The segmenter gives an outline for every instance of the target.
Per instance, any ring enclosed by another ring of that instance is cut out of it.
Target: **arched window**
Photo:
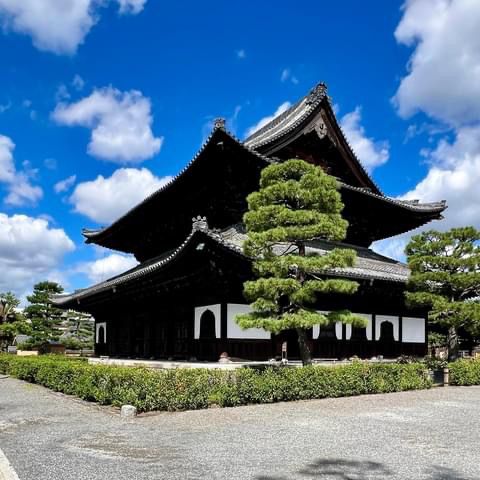
[[[379,340],[382,342],[394,342],[394,330],[393,323],[389,321],[383,321],[380,325],[380,336]]]
[[[352,331],[351,338],[352,341],[367,341],[366,328],[364,327],[352,327]]]
[[[335,328],[335,323],[330,323],[325,325],[320,325],[320,330],[319,334],[318,339],[331,340],[337,340]]]
[[[200,332],[199,339],[216,339],[216,334],[215,315],[211,310],[207,309],[203,313],[200,318]]]
[[[98,336],[97,343],[102,344],[106,343],[105,342],[105,330],[104,326],[100,326],[98,329]]]

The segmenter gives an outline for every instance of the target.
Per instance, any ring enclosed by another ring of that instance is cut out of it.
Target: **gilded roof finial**
[[[224,130],[225,128],[225,119],[220,117],[219,117],[214,120],[214,128],[216,129],[220,129]]]
[[[192,230],[195,231],[204,231],[208,230],[208,223],[206,218],[204,215],[203,217],[199,215],[200,216],[194,217],[192,219]]]

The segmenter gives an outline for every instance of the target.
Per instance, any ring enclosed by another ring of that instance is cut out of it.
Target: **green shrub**
[[[480,360],[466,359],[462,359],[454,362],[449,363],[448,367],[450,372],[450,384],[453,385],[469,386],[472,385],[480,385]]]
[[[23,380],[43,385],[53,390],[76,396],[89,401],[118,406],[129,404],[136,406],[139,411],[163,410],[170,411],[207,408],[214,405],[223,407],[249,404],[325,398],[429,388],[432,383],[422,363],[397,364],[372,364],[360,362],[340,366],[268,367],[263,369],[243,368],[231,371],[199,369],[177,369],[157,371],[143,368],[134,368],[100,365],[92,365],[82,361],[55,356],[19,357],[12,355],[0,354],[0,373],[6,373]]]

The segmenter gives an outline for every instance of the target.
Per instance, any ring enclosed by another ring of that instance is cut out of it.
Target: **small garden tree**
[[[480,295],[480,232],[471,226],[463,228],[454,228],[446,232],[427,231],[413,237],[406,248],[407,260],[412,273],[408,283],[407,301],[410,305],[430,308],[429,319],[448,328],[447,340],[450,361],[458,356],[458,328],[463,328],[473,335],[477,335],[480,331],[480,304],[477,300]]]
[[[259,279],[244,283],[244,296],[251,302],[252,312],[236,316],[236,320],[241,328],[261,328],[274,333],[290,329],[296,329],[301,357],[304,364],[311,364],[311,355],[307,340],[307,330],[315,325],[324,325],[338,321],[364,326],[365,320],[346,311],[320,313],[313,308],[319,294],[329,294],[333,293],[352,294],[359,288],[356,282],[339,278],[324,278],[329,270],[352,266],[355,261],[355,251],[348,249],[334,249],[325,255],[319,256],[307,251],[307,242],[320,238],[339,242],[345,238],[348,223],[340,216],[343,207],[336,180],[324,173],[321,169],[302,160],[293,159],[281,163],[268,166],[261,172],[260,191],[250,194],[247,198],[249,209],[244,218],[248,236],[244,246],[244,253],[254,259],[254,269]]]
[[[20,300],[11,292],[4,293],[0,293],[0,345],[4,348],[9,345],[11,345],[15,337],[20,334],[29,334],[31,330],[30,324],[27,323],[23,315],[19,312]]]
[[[31,320],[32,326],[32,331],[33,343],[37,345],[49,340],[57,340],[61,332],[57,330],[62,320],[62,310],[55,307],[51,301],[51,295],[63,293],[63,287],[56,282],[45,281],[35,284],[32,295],[26,297],[30,303],[24,311],[27,317]]]

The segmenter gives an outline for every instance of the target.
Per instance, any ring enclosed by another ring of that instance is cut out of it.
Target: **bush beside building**
[[[223,407],[251,404],[350,396],[430,388],[432,383],[424,364],[419,363],[405,364],[373,364],[357,362],[347,365],[327,367],[323,366],[310,366],[298,368],[278,367],[269,367],[262,369],[247,368],[230,371],[199,369],[181,369],[158,371],[139,368],[93,365],[81,361],[48,356],[40,357],[18,357],[10,355],[0,355],[0,372],[30,382],[42,385],[53,390],[103,404],[118,406],[125,404],[134,405],[140,411],[164,410],[170,411],[207,408],[215,405]]]

